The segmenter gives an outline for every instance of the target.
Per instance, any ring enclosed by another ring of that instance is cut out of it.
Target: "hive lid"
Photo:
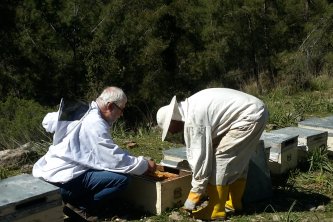
[[[21,175],[10,177],[0,181],[0,191],[1,195],[0,202],[0,212],[4,208],[9,206],[31,200],[41,198],[39,197],[45,196],[52,193],[57,193],[58,195],[59,188],[53,185],[34,177],[29,174],[21,174]]]
[[[173,148],[166,150],[163,151],[163,153],[164,159],[168,159],[168,157],[172,157],[176,158],[180,160],[187,160],[186,153],[186,148],[184,147],[180,147],[182,148]]]
[[[310,126],[315,127],[319,127],[329,129],[333,129],[333,116],[329,116],[329,117],[320,118],[316,117],[304,120],[299,122],[299,125]]]
[[[261,137],[261,138],[259,139],[264,140],[265,143],[272,144],[279,144],[285,142],[285,141],[294,140],[296,139],[297,141],[298,136],[292,135],[288,135],[284,133],[265,132],[264,132]]]
[[[285,127],[287,128],[283,128],[276,130],[270,132],[285,134],[292,136],[298,136],[301,138],[306,138],[314,136],[323,135],[328,133],[325,131],[318,130],[305,128],[295,127]]]

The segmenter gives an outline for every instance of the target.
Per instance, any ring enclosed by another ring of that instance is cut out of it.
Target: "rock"
[[[265,220],[265,218],[259,215],[256,215],[255,218],[251,219],[252,222],[263,221]]]
[[[272,220],[275,221],[281,221],[281,219],[279,215],[275,214],[274,213]]]
[[[125,141],[124,144],[127,148],[131,149],[137,147],[138,146],[136,142],[132,141]]]
[[[9,149],[0,151],[0,160],[1,158],[0,166],[8,169],[15,168],[17,168],[23,165],[30,164],[34,163],[38,158],[38,154],[37,152],[30,149],[30,146],[26,145],[21,146],[21,147],[13,149]]]
[[[170,222],[181,221],[183,220],[183,216],[178,212],[173,211],[169,216],[169,220]]]
[[[127,222],[127,220],[125,219],[117,218],[115,219],[114,220],[114,221],[119,222]]]
[[[316,211],[325,211],[325,206],[323,205],[319,205],[316,209]]]

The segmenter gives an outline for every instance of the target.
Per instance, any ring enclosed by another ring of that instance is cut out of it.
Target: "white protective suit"
[[[32,173],[34,177],[42,178],[47,181],[51,182],[64,183],[76,177],[90,169],[104,170],[121,173],[126,173],[140,175],[144,173],[148,168],[148,162],[142,156],[138,157],[131,156],[114,143],[110,135],[110,126],[102,117],[96,102],[92,102],[89,110],[82,119],[70,122],[66,121],[58,121],[59,111],[47,114],[43,121],[43,126],[47,132],[54,133],[53,143],[49,148],[48,152],[35,163]]]
[[[187,154],[187,158],[193,172],[192,187],[192,192],[199,193],[204,193],[206,187],[208,182],[213,185],[227,185],[239,178],[246,178],[247,171],[250,158],[258,143],[268,117],[268,114],[262,101],[255,97],[239,91],[225,88],[213,88],[203,90],[191,96],[184,101],[178,104],[181,117],[184,122],[184,137],[186,145]]]

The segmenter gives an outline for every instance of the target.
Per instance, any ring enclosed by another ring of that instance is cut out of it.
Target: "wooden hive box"
[[[304,120],[305,121],[301,121],[298,123],[298,127],[311,129],[323,131],[327,131],[328,135],[327,142],[327,147],[328,153],[329,155],[333,155],[333,116],[327,116],[329,117],[320,118],[316,117]]]
[[[308,157],[308,153],[316,149],[317,148],[326,148],[327,146],[327,141],[328,135],[327,131],[323,131],[311,129],[296,127],[285,127],[287,128],[283,128],[276,130],[270,132],[290,135],[291,136],[298,136],[298,160],[299,162],[306,161],[307,157]]]
[[[169,208],[171,209],[175,207],[181,207],[184,203],[187,198],[189,192],[191,188],[191,183],[192,177],[191,172],[176,169],[164,166],[158,165],[158,170],[162,172],[166,172],[178,175],[174,178],[167,179],[161,180],[157,179],[151,176],[143,175],[139,176],[133,175],[130,183],[127,189],[126,189],[121,193],[120,198],[125,200],[131,204],[143,210],[152,214],[159,215],[163,212]]]
[[[10,177],[0,181],[0,221],[3,222],[58,222],[63,222],[64,218],[62,210],[62,201],[59,188],[41,180],[36,178],[29,174],[21,174],[21,175]]]
[[[265,146],[270,146],[270,150],[269,163],[268,165],[272,174],[285,174],[288,170],[296,168],[298,163],[297,156],[297,152],[298,136],[292,136],[284,134],[280,134],[272,132],[263,132],[261,139],[264,140]]]

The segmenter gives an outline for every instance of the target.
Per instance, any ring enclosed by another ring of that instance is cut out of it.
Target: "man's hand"
[[[199,203],[202,195],[194,192],[190,192],[187,199],[184,204],[184,209],[190,211],[194,210]]]
[[[148,162],[148,168],[147,172],[154,172],[156,169],[156,163],[152,160],[147,160]]]

